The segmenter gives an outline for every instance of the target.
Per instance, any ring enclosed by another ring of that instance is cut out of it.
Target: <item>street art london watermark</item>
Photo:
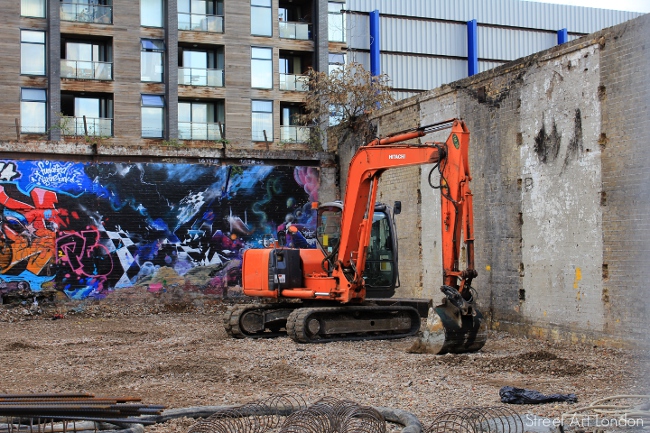
[[[552,418],[541,417],[533,414],[526,414],[523,419],[525,427],[547,427],[556,428],[561,426],[579,429],[588,428],[640,428],[644,427],[644,419],[640,417],[629,416],[625,415],[617,417],[605,415],[577,413],[571,414],[564,414],[560,417]]]

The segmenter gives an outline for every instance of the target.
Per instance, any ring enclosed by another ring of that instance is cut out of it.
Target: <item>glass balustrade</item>
[[[195,14],[185,13],[178,13],[178,30],[198,31],[207,32],[223,33],[224,16],[215,15]]]
[[[311,40],[311,24],[306,23],[290,22],[279,22],[279,30],[280,38],[294,39],[301,40]]]
[[[109,118],[94,118],[86,117],[84,122],[84,117],[77,117],[65,116],[60,119],[61,131],[64,136],[92,136],[111,137],[113,134],[113,119]]]
[[[291,126],[282,126],[280,131],[281,135],[281,141],[286,142],[305,143],[309,141],[310,137],[311,130],[309,127],[301,126]]]
[[[301,91],[303,92],[308,90],[308,77],[304,75],[288,74],[280,74],[280,90],[297,91]]]
[[[96,80],[112,80],[112,74],[113,64],[108,62],[101,62],[85,61],[62,59],[60,76],[63,78],[70,78]]]
[[[224,87],[224,71],[221,69],[186,68],[185,68],[178,68],[178,85],[206,86],[215,87]]]
[[[113,11],[112,6],[91,4],[87,3],[62,3],[60,10],[60,20],[64,21],[68,21],[92,23],[111,24],[113,19]]]
[[[217,140],[221,139],[221,135],[220,128],[218,123],[209,123],[187,122],[178,122],[179,140]]]

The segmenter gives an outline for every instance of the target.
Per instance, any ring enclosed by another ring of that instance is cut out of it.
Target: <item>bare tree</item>
[[[389,79],[387,75],[373,76],[361,64],[353,62],[343,65],[330,73],[319,72],[312,69],[308,70],[309,88],[304,102],[305,114],[296,116],[296,120],[299,124],[313,127],[312,140],[312,147],[319,149],[327,136],[329,150],[334,150],[339,142],[349,133],[353,133],[367,141],[374,137],[374,131],[368,120],[372,113],[381,107],[388,105],[394,102],[388,85]]]

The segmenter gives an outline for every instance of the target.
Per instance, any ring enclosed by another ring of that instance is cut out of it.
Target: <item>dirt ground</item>
[[[588,403],[604,396],[641,393],[640,383],[648,373],[632,351],[575,344],[560,344],[520,338],[493,332],[483,350],[475,354],[438,356],[406,353],[414,338],[387,341],[339,342],[316,345],[298,345],[286,337],[266,340],[237,340],[226,337],[221,320],[226,305],[215,303],[208,307],[173,308],[171,304],[156,307],[92,305],[54,311],[29,312],[29,308],[0,306],[0,350],[1,393],[47,393],[86,392],[99,396],[139,396],[147,404],[161,404],[170,408],[239,404],[282,393],[302,396],[309,403],[325,396],[350,399],[363,404],[401,409],[415,413],[426,426],[438,414],[449,408],[500,404],[499,389],[506,385],[537,390],[543,393],[576,393],[580,403]],[[566,402],[512,407],[521,413],[531,412],[541,416],[556,417],[571,408]],[[148,427],[146,432],[185,432],[194,421],[185,419]],[[53,321],[57,311],[64,317]]]

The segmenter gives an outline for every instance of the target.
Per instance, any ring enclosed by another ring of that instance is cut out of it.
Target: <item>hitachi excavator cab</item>
[[[397,261],[398,257],[397,238],[394,223],[394,215],[399,213],[401,209],[401,203],[397,201],[393,207],[381,203],[375,204],[370,241],[368,247],[364,276],[366,291],[366,298],[389,298],[395,295],[395,290],[399,285],[399,281]],[[342,202],[327,202],[318,207],[318,220],[317,235],[318,241],[327,255],[335,256],[340,238],[342,207]]]

